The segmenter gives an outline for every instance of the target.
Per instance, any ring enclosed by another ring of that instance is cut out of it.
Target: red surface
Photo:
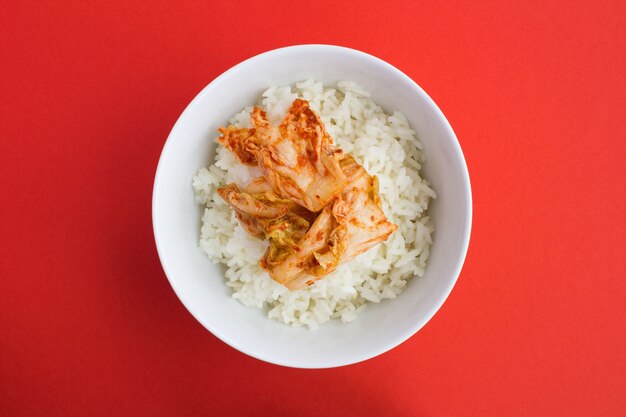
[[[324,415],[469,416],[614,416],[626,414],[626,267],[625,260],[626,2],[618,2],[456,2],[405,3],[324,1],[317,9],[312,2],[268,2],[245,6],[235,2],[102,2],[6,3],[0,16],[1,103],[0,180],[0,416],[173,415],[260,416]],[[308,371],[283,368],[252,360],[216,339],[189,315],[173,293],[161,269],[153,241],[150,216],[152,183],[161,148],[176,118],[196,93],[217,75],[247,57],[280,46],[302,43],[333,43],[361,49],[391,62],[412,77],[435,99],[455,129],[468,161],[474,193],[474,226],[467,260],[459,281],[442,310],[416,336],[392,351],[362,364],[337,369]]]

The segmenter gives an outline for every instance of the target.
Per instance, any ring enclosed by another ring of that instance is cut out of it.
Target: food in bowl
[[[241,227],[254,237],[267,241],[269,246],[259,262],[260,267],[267,271],[272,279],[291,290],[298,290],[309,286],[380,242],[385,241],[398,227],[387,220],[380,203],[377,177],[368,175],[364,168],[334,144],[318,115],[311,109],[308,101],[298,98],[292,103],[283,121],[277,127],[270,124],[266,113],[258,107],[253,108],[250,119],[253,128],[231,126],[218,129],[222,134],[217,141],[231,151],[242,164],[260,168],[261,175],[251,180],[242,188],[235,182],[217,189],[218,195],[233,209]]]
[[[349,323],[371,302],[395,298],[413,275],[423,276],[435,226],[426,212],[430,199],[437,196],[420,174],[422,161],[421,145],[402,113],[387,114],[370,97],[369,93],[352,82],[338,82],[336,89],[310,79],[294,86],[271,87],[264,92],[258,107],[247,107],[229,121],[230,126],[222,128],[215,163],[199,170],[193,179],[197,202],[205,206],[200,245],[212,260],[226,265],[226,285],[232,288],[234,297],[246,305],[267,308],[269,317],[293,325],[306,325],[313,329],[335,317]]]

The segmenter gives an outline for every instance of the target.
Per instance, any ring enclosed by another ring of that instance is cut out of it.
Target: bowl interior
[[[425,324],[445,300],[456,280],[466,254],[471,222],[471,199],[467,170],[459,145],[448,123],[431,99],[411,80],[392,66],[367,54],[340,47],[311,45],[279,49],[250,59],[223,74],[200,93],[183,113],[173,129],[162,153],[155,181],[153,201],[153,221],[158,250],[165,271],[176,293],[193,316],[219,338],[245,353],[266,361],[289,366],[312,368],[337,366],[357,362],[379,354],[399,344]],[[210,164],[214,155],[216,130],[245,106],[255,103],[269,85],[287,85],[309,78],[333,84],[341,80],[353,80],[372,93],[372,98],[388,112],[399,110],[405,114],[423,144],[427,160],[423,173],[438,194],[430,209],[436,228],[430,259],[424,276],[410,281],[408,287],[397,299],[369,305],[355,322],[347,324],[334,320],[315,331],[290,327],[267,318],[265,311],[244,306],[232,298],[229,289],[224,285],[223,268],[211,262],[198,246],[201,210],[194,202],[191,178],[200,167]]]

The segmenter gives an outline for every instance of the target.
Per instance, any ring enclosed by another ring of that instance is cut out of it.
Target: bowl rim
[[[458,279],[465,261],[470,241],[473,213],[471,184],[467,164],[458,139],[446,117],[429,95],[411,78],[393,65],[380,58],[362,51],[347,47],[327,44],[300,44],[273,49],[260,53],[242,61],[220,74],[201,90],[185,108],[176,121],[163,146],[156,169],[153,187],[151,212],[154,238],[158,256],[163,270],[171,286],[179,300],[191,315],[217,338],[239,351],[258,360],[286,367],[306,369],[325,369],[355,364],[383,354],[403,343],[420,330],[437,312],[448,298]],[[414,92],[421,96],[434,111],[436,117],[453,140],[453,149],[461,166],[466,207],[465,218],[465,227],[463,231],[461,246],[461,254],[457,259],[452,278],[430,311],[408,328],[399,336],[389,340],[383,347],[355,356],[347,361],[330,361],[324,365],[312,366],[296,361],[283,361],[260,354],[239,344],[218,331],[181,297],[182,290],[173,278],[163,257],[156,218],[159,183],[163,177],[162,160],[185,116],[205,96],[211,92],[219,82],[245,66],[253,65],[258,60],[290,53],[295,51],[318,52],[322,50],[340,52],[350,56],[358,56],[377,63],[404,80],[412,87]]]

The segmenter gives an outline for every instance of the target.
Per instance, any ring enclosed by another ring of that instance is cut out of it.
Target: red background
[[[549,2],[403,2],[345,1],[240,3],[235,1],[169,2],[81,2],[5,2],[0,19],[1,98],[0,187],[0,414],[4,416],[169,415],[263,416],[313,415],[482,416],[626,415],[626,272],[625,255],[626,3],[601,1]],[[333,43],[360,49],[389,61],[417,81],[438,103],[456,131],[469,166],[474,196],[474,225],[468,256],[458,283],[440,312],[416,335],[397,348],[370,361],[337,369],[308,371],[278,367],[249,358],[214,338],[184,310],[162,272],[153,241],[150,216],[152,183],[161,148],[179,114],[200,89],[226,69],[248,57],[273,48],[300,43]]]

